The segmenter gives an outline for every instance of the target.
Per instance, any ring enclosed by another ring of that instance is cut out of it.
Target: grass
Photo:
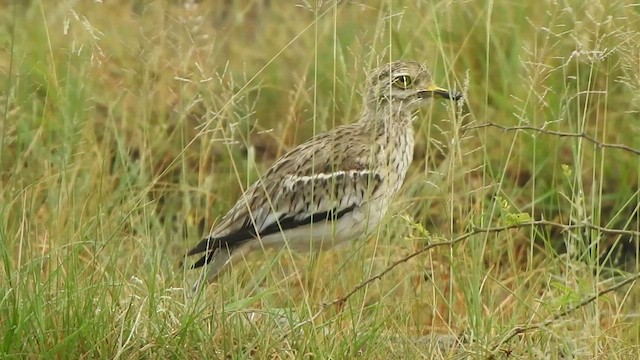
[[[408,1],[268,3],[256,0],[217,2],[162,1],[57,2],[17,1],[0,9],[0,59],[2,118],[0,127],[0,353],[7,358],[408,358],[489,357],[491,350],[514,326],[537,324],[638,270],[638,236],[616,236],[603,232],[534,227],[477,234],[454,246],[439,247],[400,265],[338,305],[323,308],[321,304],[343,296],[360,283],[429,243],[456,237],[478,227],[504,226],[528,217],[566,223],[589,223],[613,229],[640,231],[640,157],[634,152],[594,145],[582,137],[557,136],[550,131],[589,134],[604,143],[640,148],[640,67],[640,9],[636,4],[613,0],[519,2],[515,1],[432,2]],[[297,253],[257,254],[194,299],[187,292],[197,274],[179,267],[186,250],[200,239],[246,188],[283,152],[313,135],[357,117],[365,71],[383,61],[400,58],[419,60],[431,66],[438,83],[467,92],[464,108],[439,101],[423,112],[416,123],[416,154],[410,175],[385,224],[373,237],[310,259]],[[499,358],[635,358],[639,356],[638,290],[632,285],[614,291],[548,325],[515,337],[492,354]],[[531,126],[545,131],[503,131],[493,127],[463,129],[488,122],[508,126]]]

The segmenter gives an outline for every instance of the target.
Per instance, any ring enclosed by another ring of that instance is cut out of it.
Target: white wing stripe
[[[367,188],[367,184],[359,182],[368,178],[379,179],[379,173],[369,170],[351,170],[349,171],[338,171],[330,173],[319,173],[312,175],[294,175],[290,174],[283,176],[281,192],[274,197],[272,202],[265,203],[259,208],[253,210],[253,217],[255,222],[256,230],[260,232],[276,223],[283,218],[293,217],[296,221],[300,221],[314,214],[332,210],[340,211],[351,206],[359,206],[366,200],[360,197],[360,188]],[[318,194],[314,198],[312,203],[300,201],[300,196],[290,193],[297,192],[301,194],[308,193],[310,184],[317,181],[321,181],[325,184],[318,184],[317,190]],[[335,193],[326,189],[327,183],[335,178],[339,183]],[[281,202],[285,199],[292,202],[285,204]]]
[[[330,173],[318,173],[313,175],[307,176],[288,175],[284,176],[284,180],[283,185],[292,191],[294,184],[299,182],[308,183],[306,182],[324,179],[331,179],[337,177],[346,175],[350,177],[357,176],[368,175],[372,175],[374,172],[367,170],[351,170],[349,171],[338,171]]]

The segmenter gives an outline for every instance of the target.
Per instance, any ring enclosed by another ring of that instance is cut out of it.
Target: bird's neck
[[[412,123],[413,114],[409,111],[405,110],[399,106],[394,106],[388,103],[384,103],[374,107],[369,106],[365,108],[360,120],[366,127],[374,127],[379,130],[376,132],[386,132],[390,129],[400,130],[406,128],[410,128]]]

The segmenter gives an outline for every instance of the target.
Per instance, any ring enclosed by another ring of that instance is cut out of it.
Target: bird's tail
[[[215,280],[227,266],[231,264],[234,253],[233,249],[219,248],[207,255],[207,261],[206,265],[202,267],[200,276],[191,289],[196,292],[205,285]]]

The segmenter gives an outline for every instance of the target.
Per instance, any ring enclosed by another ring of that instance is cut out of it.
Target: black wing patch
[[[297,227],[330,220],[335,221],[339,219],[356,208],[357,204],[352,205],[339,211],[337,209],[331,209],[327,211],[315,213],[301,219],[296,219],[296,216],[288,216],[284,215],[276,221],[266,227],[257,235],[255,229],[253,222],[249,219],[236,231],[228,235],[214,238],[210,237],[205,238],[186,254],[189,256],[194,255],[206,252],[207,253],[192,265],[190,269],[195,269],[204,266],[210,262],[214,254],[218,249],[225,248],[229,250],[239,247],[248,240],[266,236]]]

